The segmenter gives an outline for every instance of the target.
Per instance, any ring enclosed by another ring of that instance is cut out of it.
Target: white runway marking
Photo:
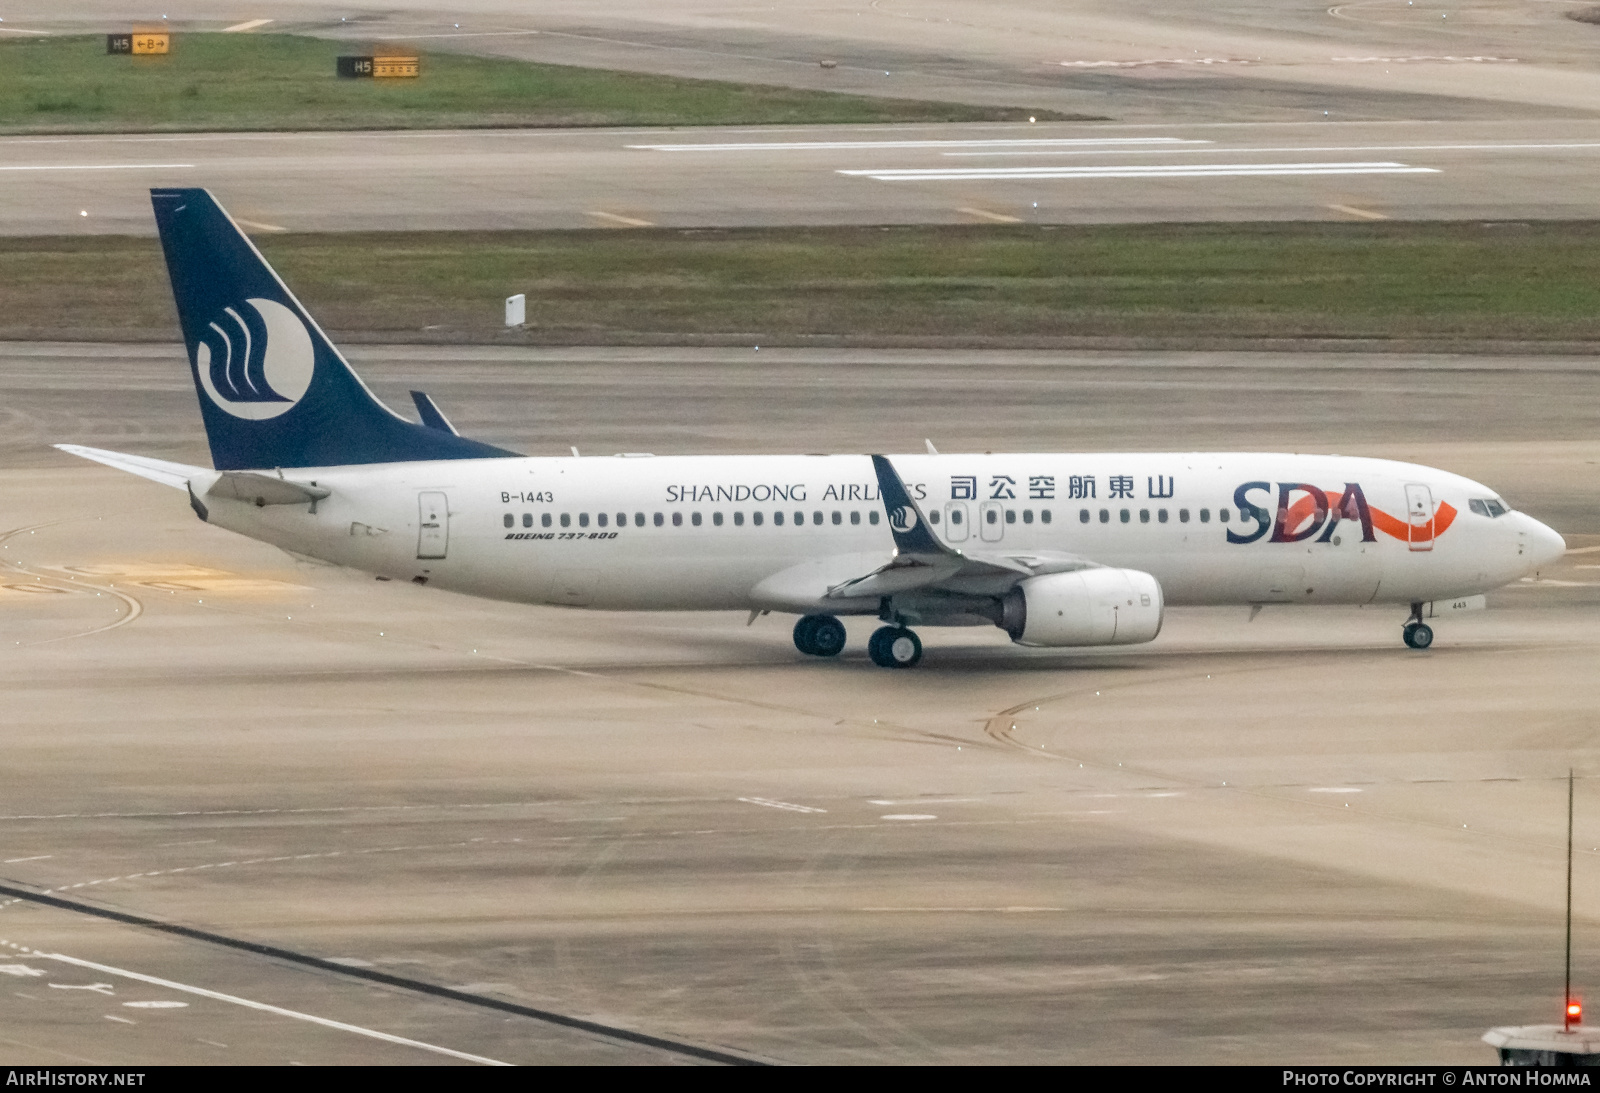
[[[1313,787],[1308,789],[1308,792],[1317,793],[1330,793],[1337,794],[1360,793],[1364,791],[1359,788],[1353,787]]]
[[[1386,215],[1369,210],[1342,204],[1331,204],[1326,207],[1334,211],[1365,220],[1385,220],[1390,219]]]
[[[1396,162],[1138,165],[1117,165],[1068,167],[893,169],[839,170],[838,174],[892,182],[923,181],[946,181],[1086,179],[1248,177],[1272,177],[1440,173],[1437,168],[1415,167]]]
[[[880,817],[882,820],[893,821],[924,821],[937,819],[937,815],[918,813],[908,813],[906,814],[887,814]]]
[[[654,226],[651,222],[644,220],[603,211],[593,210],[587,212],[587,215],[600,219],[607,222],[627,227],[647,227]]]
[[[284,227],[268,223],[246,219],[241,217],[234,217],[235,222],[243,227],[271,233],[282,233],[288,230]]]
[[[998,213],[975,207],[958,207],[955,211],[989,221],[1000,223],[1021,223],[1021,218]]]
[[[967,147],[999,147],[1038,148],[1080,146],[1188,145],[1214,143],[1206,140],[1171,137],[1109,137],[1105,138],[1072,138],[866,141],[826,141],[758,142],[704,144],[654,144],[626,145],[628,149],[678,152],[900,149]]]
[[[274,20],[266,18],[258,18],[233,25],[223,29],[222,33],[231,33],[248,31],[273,22]]]
[[[0,166],[0,171],[36,171],[112,170],[121,169],[180,169],[193,168],[194,164],[169,164],[122,164],[100,165],[28,165],[18,166],[12,165]]]
[[[1107,150],[1124,154],[1301,154],[1452,151],[1516,151],[1600,149],[1600,142],[1566,142],[1554,143],[1429,144],[1261,147],[1242,146],[1232,148],[1204,147],[1136,148]],[[1039,149],[1018,151],[1004,150],[942,153],[950,158],[1036,155],[1090,155],[1098,153],[1098,149],[1070,150]]]
[[[480,1064],[495,1066],[508,1066],[512,1064],[313,1015],[181,983],[59,954],[33,951],[31,955],[37,958],[53,960],[75,966],[236,1005],[378,1040]]]
[[[189,1003],[173,1000],[153,1000],[151,1001],[133,1001],[121,1003],[124,1007],[146,1009],[164,1009],[187,1008]]]
[[[38,860],[44,860],[53,856],[51,855],[39,855],[35,856],[4,860],[4,864],[11,864],[20,863]]]
[[[801,813],[820,814],[828,811],[824,809],[757,797],[740,797],[740,802],[771,808]]]

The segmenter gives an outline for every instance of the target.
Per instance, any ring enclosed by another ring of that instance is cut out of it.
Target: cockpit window
[[[1509,505],[1497,498],[1489,498],[1487,499],[1469,499],[1469,509],[1476,514],[1492,518],[1503,516],[1511,511]]]

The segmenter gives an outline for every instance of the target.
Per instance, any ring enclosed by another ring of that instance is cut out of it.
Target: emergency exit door
[[[1406,484],[1405,489],[1408,512],[1408,537],[1409,549],[1413,551],[1430,551],[1433,547],[1433,521],[1434,511],[1430,488],[1423,484]]]
[[[979,532],[982,540],[991,542],[1000,541],[1004,534],[1004,506],[995,500],[981,503],[979,513]]]
[[[448,501],[445,493],[428,491],[419,493],[419,532],[417,558],[422,559],[444,559],[447,554],[449,531]]]

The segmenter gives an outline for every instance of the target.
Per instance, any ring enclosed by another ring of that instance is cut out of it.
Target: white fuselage
[[[827,589],[875,570],[895,552],[872,464],[866,456],[620,457],[461,460],[300,469],[291,478],[330,490],[317,504],[252,504],[205,494],[206,481],[191,482],[212,523],[305,555],[390,577],[501,600],[623,610],[775,609],[877,614],[877,602],[826,600]],[[1471,480],[1432,468],[1377,459],[1279,454],[1097,454],[894,455],[892,461],[937,538],[959,550],[1000,556],[1052,552],[1155,575],[1169,604],[1410,603],[1479,594],[1516,579],[1561,554],[1561,537],[1525,514],[1501,511],[1495,492]],[[1370,527],[1358,517],[1357,491],[1370,513]]]

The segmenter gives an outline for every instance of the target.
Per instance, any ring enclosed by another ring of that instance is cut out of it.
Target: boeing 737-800
[[[1484,593],[1535,571],[1564,553],[1562,537],[1473,480],[1429,467],[1369,458],[1255,453],[936,454],[798,456],[528,457],[461,436],[425,394],[414,392],[421,424],[404,419],[377,400],[240,229],[205,189],[161,189],[151,195],[214,465],[211,469],[70,445],[62,449],[185,491],[199,519],[292,552],[387,577],[504,601],[611,610],[729,610],[796,613],[795,644],[806,655],[837,656],[847,641],[839,616],[871,616],[884,622],[867,644],[870,658],[884,667],[910,667],[922,657],[914,626],[994,624],[1028,647],[1118,645],[1154,640],[1168,605],[1391,604],[1410,608],[1402,632],[1406,645],[1426,649],[1434,635],[1425,620],[1441,610],[1481,607]]]

